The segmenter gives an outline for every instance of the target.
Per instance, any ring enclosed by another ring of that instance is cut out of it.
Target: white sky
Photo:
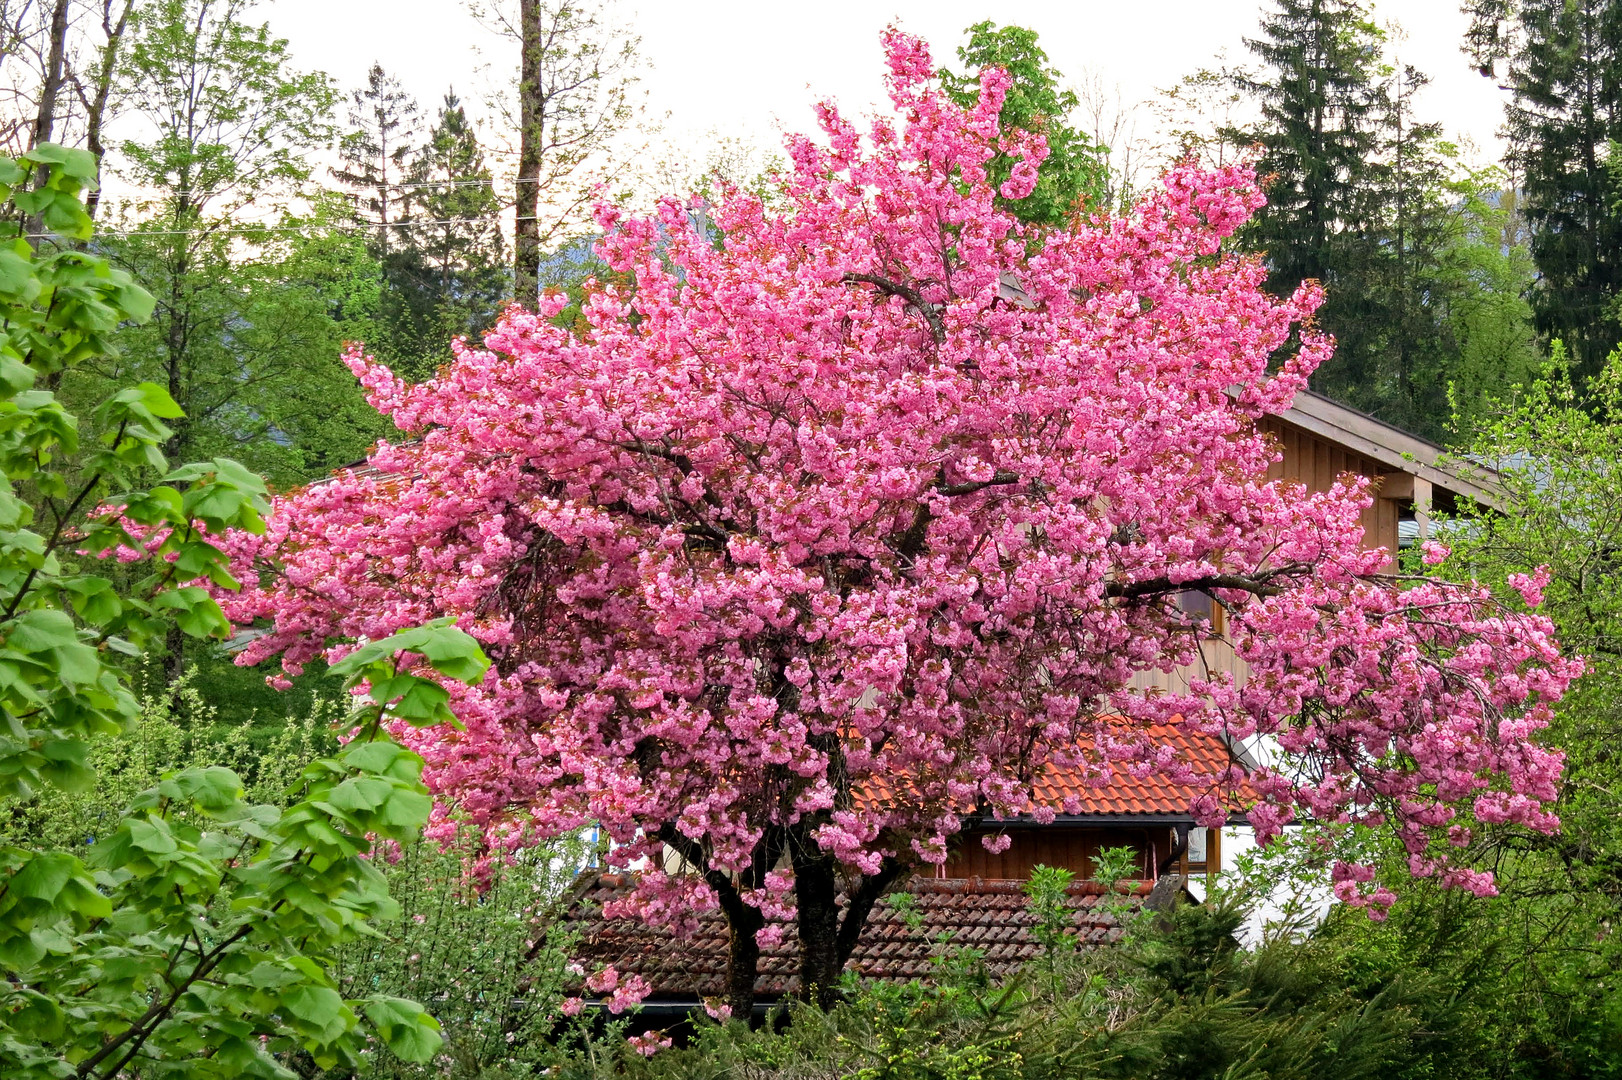
[[[811,103],[832,96],[851,116],[882,100],[880,30],[892,21],[930,41],[937,61],[953,60],[965,27],[984,18],[1035,28],[1052,61],[1073,83],[1097,75],[1130,102],[1144,99],[1202,66],[1213,66],[1220,49],[1234,62],[1248,58],[1241,39],[1256,32],[1261,0],[1001,0],[800,0],[794,3],[721,0],[617,0],[618,17],[639,32],[650,69],[643,74],[650,112],[665,115],[665,136],[692,158],[701,159],[716,133],[775,152],[781,131],[811,128]],[[359,84],[374,59],[399,78],[430,109],[453,83],[464,99],[476,98],[491,78],[477,70],[481,62],[516,67],[515,48],[486,33],[468,14],[462,0],[265,0],[257,12],[288,40],[300,65],[328,71],[346,90]],[[1421,117],[1442,120],[1450,137],[1474,143],[1476,161],[1494,161],[1500,152],[1501,92],[1470,69],[1459,48],[1466,22],[1457,0],[1382,0],[1373,13],[1382,24],[1396,19],[1407,34],[1401,57],[1433,77],[1421,100]]]

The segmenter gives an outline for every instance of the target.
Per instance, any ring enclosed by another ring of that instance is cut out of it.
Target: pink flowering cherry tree
[[[498,849],[599,822],[616,843],[610,863],[646,866],[620,914],[687,932],[696,912],[719,906],[731,925],[730,1010],[749,1015],[760,947],[795,913],[805,992],[826,1001],[875,901],[920,863],[940,863],[966,822],[1031,812],[1031,780],[1051,764],[1106,784],[1117,770],[1177,772],[1182,766],[1146,732],[1177,713],[1204,732],[1275,739],[1285,765],[1248,771],[1239,760],[1215,783],[1260,794],[1249,817],[1265,840],[1291,820],[1389,827],[1408,849],[1413,872],[1490,893],[1491,878],[1455,861],[1470,819],[1548,829],[1562,757],[1535,737],[1579,665],[1561,656],[1544,617],[1499,609],[1485,589],[1384,574],[1387,553],[1363,551],[1361,482],[1314,494],[1265,474],[1278,452],[1256,420],[1284,410],[1332,345],[1312,325],[1319,289],[1269,297],[1257,260],[1223,252],[1222,242],[1264,200],[1249,169],[1175,169],[1131,213],[1035,232],[997,207],[1029,192],[1046,149],[1040,137],[998,134],[1006,74],[988,70],[972,110],[942,95],[924,44],[894,31],[885,36],[895,120],[875,119],[864,136],[830,105],[820,106],[821,139],[795,138],[779,199],[723,190],[701,230],[690,207],[672,199],[648,219],[601,208],[602,256],[633,285],[594,290],[579,334],[550,324],[561,299],[533,314],[514,309],[432,381],[411,387],[359,351],[348,362],[409,439],[376,449],[369,469],[280,498],[265,536],[234,538],[235,572],[254,586],[226,600],[236,621],[270,623],[241,661],[281,655],[286,668],[445,614],[482,641],[495,666],[479,687],[449,686],[462,728],[402,729],[444,804],[476,817]],[[1197,681],[1186,695],[1134,692],[1135,674],[1192,663],[1203,631],[1175,602],[1188,589],[1219,601],[1249,679]],[[1366,866],[1337,867],[1338,893],[1379,913],[1393,898]],[[1020,160],[998,192],[985,166],[999,152]],[[1216,788],[1191,809],[1210,826],[1225,817]],[[664,871],[667,847],[694,872]]]

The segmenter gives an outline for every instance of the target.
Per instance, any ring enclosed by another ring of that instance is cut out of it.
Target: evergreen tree
[[[1075,93],[1061,85],[1062,74],[1050,66],[1034,31],[1018,26],[999,27],[987,20],[968,28],[969,43],[957,50],[965,71],[962,75],[945,69],[940,74],[947,91],[959,104],[970,105],[978,99],[980,70],[998,66],[1009,72],[1011,82],[1000,118],[1003,129],[1038,132],[1045,136],[1050,154],[1040,167],[1037,189],[1010,209],[1025,222],[1060,227],[1079,209],[1098,210],[1108,188],[1108,151],[1068,122],[1079,102]],[[1001,154],[991,163],[991,176],[997,186],[1007,179],[1015,160]]]
[[[1261,121],[1251,140],[1261,146],[1260,171],[1269,176],[1268,203],[1256,216],[1244,240],[1267,256],[1270,289],[1284,295],[1309,278],[1323,283],[1329,292],[1319,319],[1338,336],[1337,356],[1314,375],[1314,387],[1338,397],[1373,382],[1373,347],[1357,340],[1360,329],[1370,324],[1372,263],[1382,256],[1369,244],[1376,218],[1370,195],[1380,146],[1379,125],[1385,109],[1380,66],[1381,36],[1358,0],[1275,0],[1276,8],[1262,18],[1262,36],[1245,42],[1263,66],[1257,74],[1241,76],[1240,85],[1261,103]]]
[[[449,342],[458,335],[476,335],[492,322],[510,288],[498,215],[502,209],[476,133],[455,93],[448,93],[424,144],[413,153],[407,178],[403,234],[384,260],[385,294],[382,315],[397,371],[411,378],[425,377],[449,356]]]
[[[1524,214],[1532,229],[1531,248],[1540,278],[1531,298],[1538,328],[1547,337],[1565,340],[1581,376],[1596,373],[1619,336],[1617,298],[1622,292],[1622,186],[1607,165],[1611,144],[1622,138],[1622,3],[1617,0],[1480,0],[1469,7],[1474,17],[1466,46],[1485,75],[1493,75],[1496,62],[1505,61],[1513,99],[1505,106],[1511,165],[1522,176]]]
[[[1271,289],[1284,294],[1310,278],[1324,284],[1327,296],[1318,319],[1336,338],[1336,355],[1313,375],[1312,388],[1435,441],[1447,439],[1452,395],[1459,396],[1467,420],[1476,415],[1483,390],[1499,387],[1499,379],[1528,374],[1524,262],[1499,249],[1505,224],[1495,204],[1502,177],[1466,174],[1440,125],[1417,116],[1417,97],[1430,80],[1411,66],[1385,61],[1386,39],[1355,0],[1277,0],[1278,8],[1263,18],[1263,37],[1247,42],[1262,64],[1259,74],[1238,76],[1234,82],[1261,101],[1261,121],[1248,138],[1262,147],[1261,171],[1270,175],[1269,202],[1242,239],[1266,257]],[[1230,141],[1244,141],[1246,133],[1228,132]]]
[[[348,118],[351,129],[340,141],[341,167],[332,170],[333,176],[342,184],[357,190],[357,209],[365,221],[377,226],[372,246],[378,257],[385,257],[391,246],[390,233],[404,212],[407,195],[402,183],[409,168],[420,109],[395,78],[387,74],[379,63],[369,69],[367,85],[352,92]]]
[[[1376,167],[1371,170],[1365,230],[1355,248],[1365,275],[1366,300],[1359,306],[1368,317],[1361,328],[1349,323],[1339,330],[1368,381],[1344,389],[1351,403],[1380,413],[1384,419],[1427,437],[1440,440],[1448,413],[1448,385],[1459,373],[1459,350],[1445,300],[1449,293],[1445,270],[1447,254],[1462,223],[1457,207],[1464,191],[1455,180],[1455,151],[1443,138],[1441,124],[1418,121],[1414,114],[1415,96],[1430,80],[1412,67],[1397,66],[1384,83],[1380,97]],[[1456,283],[1473,290],[1476,283]]]

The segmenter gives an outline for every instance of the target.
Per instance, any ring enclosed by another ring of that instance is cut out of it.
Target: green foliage
[[[1056,953],[1074,951],[1077,941],[1072,931],[1072,914],[1066,898],[1075,874],[1068,869],[1036,865],[1023,889],[1029,900],[1029,908],[1038,921],[1030,932],[1050,957]]]
[[[449,358],[452,338],[480,333],[491,324],[510,288],[504,243],[497,220],[501,208],[477,133],[456,95],[448,93],[424,142],[411,150],[399,220],[407,224],[402,228],[377,230],[388,235],[388,249],[374,251],[384,270],[378,322],[378,341],[403,377],[425,379]]]
[[[380,993],[422,1000],[441,1024],[445,1043],[431,1062],[416,1064],[383,1049],[367,1054],[362,1065],[341,1075],[379,1080],[532,1076],[555,1055],[550,1044],[573,936],[551,926],[585,856],[578,841],[533,847],[506,859],[490,859],[476,830],[443,848],[428,841],[405,846],[381,868],[391,894],[401,906],[401,916],[382,937],[359,939],[341,951],[336,971],[345,996]]]
[[[1247,231],[1247,243],[1267,254],[1272,290],[1285,295],[1306,278],[1334,285],[1348,238],[1354,237],[1366,218],[1365,194],[1379,147],[1376,120],[1383,106],[1379,77],[1381,35],[1358,0],[1280,0],[1262,16],[1261,36],[1246,43],[1264,67],[1256,76],[1243,78],[1240,85],[1261,103],[1261,125],[1251,134],[1262,150],[1259,172],[1272,178],[1268,186],[1269,204],[1254,217]]]
[[[1039,168],[1036,189],[1028,196],[1005,207],[1024,222],[1062,228],[1076,212],[1098,209],[1108,185],[1108,148],[1099,146],[1068,122],[1079,102],[1074,91],[1062,87],[1062,75],[1049,65],[1046,53],[1038,46],[1036,32],[1017,26],[999,27],[988,20],[968,27],[969,42],[957,51],[966,73],[944,70],[939,74],[948,93],[961,105],[971,105],[978,99],[980,71],[999,66],[1012,77],[1000,119],[1003,131],[1020,130],[1041,133],[1046,139],[1050,154]],[[993,183],[999,186],[1010,174],[1015,160],[1000,154],[988,167]]]
[[[1615,306],[1622,289],[1622,211],[1617,204],[1622,188],[1607,159],[1610,142],[1622,139],[1622,8],[1611,0],[1475,0],[1466,9],[1474,16],[1468,39],[1474,59],[1484,73],[1506,81],[1514,92],[1505,106],[1505,131],[1510,143],[1509,164],[1519,176],[1539,280],[1530,295],[1541,334],[1566,341],[1580,378],[1597,374],[1618,337],[1622,312]]]
[[[1233,934],[1244,913],[1236,904],[1188,905],[1166,916],[1146,917],[1123,946],[1069,952],[1058,962],[1058,989],[1020,977],[993,987],[979,968],[939,968],[931,982],[867,984],[828,1012],[797,1003],[785,1007],[782,1023],[751,1031],[739,1023],[701,1026],[690,1047],[666,1050],[646,1060],[612,1041],[579,1035],[553,1067],[553,1076],[650,1078],[855,1076],[887,1080],[937,1078],[1121,1080],[1388,1078],[1460,1075],[1471,1059],[1455,1048],[1482,1049],[1463,1025],[1459,1002],[1440,988],[1460,972],[1450,954],[1392,960],[1375,972],[1334,940],[1282,942],[1249,953],[1236,947]]]
[[[1566,753],[1566,773],[1558,804],[1561,832],[1547,836],[1477,826],[1471,854],[1495,866],[1501,896],[1479,908],[1458,908],[1445,896],[1415,898],[1414,913],[1396,912],[1390,927],[1366,933],[1375,952],[1407,947],[1432,935],[1452,935],[1478,949],[1500,995],[1494,1020],[1517,1065],[1496,1075],[1614,1076],[1622,1047],[1622,957],[1612,932],[1622,914],[1622,831],[1614,808],[1622,782],[1622,761],[1616,754],[1622,723],[1622,479],[1622,353],[1613,353],[1595,378],[1584,383],[1559,342],[1535,379],[1506,388],[1485,410],[1467,457],[1497,470],[1500,508],[1467,507],[1443,528],[1453,552],[1440,571],[1490,582],[1548,567],[1543,611],[1553,619],[1564,646],[1584,657],[1588,670],[1557,708],[1545,738]],[[1520,594],[1505,588],[1503,602],[1520,606]]]
[[[80,854],[117,826],[123,812],[143,792],[157,785],[168,772],[222,765],[240,776],[249,801],[282,804],[308,763],[337,749],[332,732],[343,713],[338,701],[315,699],[307,715],[261,729],[248,723],[226,724],[189,675],[179,683],[140,697],[140,712],[120,736],[93,741],[86,759],[94,781],[82,790],[41,787],[26,798],[0,802],[0,838],[9,843],[72,850]]]
[[[1467,443],[1481,423],[1497,414],[1496,400],[1509,388],[1534,380],[1542,361],[1529,300],[1535,274],[1524,221],[1519,211],[1518,193],[1509,186],[1507,177],[1497,169],[1477,172],[1458,184],[1457,226],[1443,254],[1443,287],[1451,333],[1459,348],[1458,358],[1447,388],[1454,438]]]
[[[99,749],[131,727],[151,735],[120,662],[175,627],[188,636],[222,638],[230,628],[207,588],[235,588],[214,538],[229,529],[261,531],[266,502],[261,478],[230,458],[171,467],[163,451],[184,413],[163,386],[114,386],[94,409],[95,433],[82,440],[80,421],[50,389],[62,374],[115,355],[120,323],[149,318],[153,300],[124,273],[67,242],[89,238],[92,226],[80,199],[96,168],[88,154],[46,146],[0,166],[0,244],[0,599],[0,797],[13,803],[38,798],[43,820],[94,830],[82,839],[8,835],[0,855],[0,1072],[8,1077],[293,1076],[280,1060],[297,1051],[329,1066],[356,1060],[367,1039],[375,1036],[402,1058],[422,1059],[438,1048],[437,1025],[416,1004],[376,992],[345,1000],[330,971],[337,950],[399,913],[370,855],[376,842],[414,842],[430,810],[420,759],[386,737],[383,716],[427,724],[445,719],[445,690],[413,667],[439,664],[451,678],[480,679],[487,663],[470,637],[442,622],[369,647],[333,669],[373,702],[357,713],[342,750],[304,765],[283,807],[247,801],[243,777],[217,762],[170,769],[132,796],[123,815],[86,821],[86,804],[50,807],[45,791],[92,791]],[[61,231],[32,245],[20,235],[31,217]],[[104,570],[114,550],[128,557],[115,575]]]
[[[1478,405],[1482,390],[1507,371],[1519,374],[1529,363],[1530,314],[1521,295],[1532,285],[1510,194],[1506,202],[1497,172],[1465,170],[1439,124],[1420,120],[1414,107],[1429,78],[1411,67],[1385,61],[1386,37],[1356,0],[1281,0],[1262,22],[1263,36],[1247,43],[1263,66],[1258,74],[1237,74],[1233,82],[1261,105],[1261,119],[1252,132],[1225,131],[1226,143],[1259,142],[1270,200],[1244,232],[1243,243],[1266,256],[1271,290],[1285,294],[1306,280],[1317,280],[1327,291],[1318,319],[1336,337],[1336,354],[1313,375],[1312,388],[1436,441],[1444,437],[1451,392]]]
[[[97,246],[159,300],[151,323],[126,334],[121,356],[84,366],[62,390],[72,400],[98,397],[112,387],[143,379],[163,385],[186,415],[175,418],[165,450],[172,457],[231,455],[280,484],[301,483],[361,457],[385,429],[340,358],[346,340],[366,337],[379,300],[380,272],[362,237],[343,230],[350,222],[346,199],[316,196],[305,213],[289,213],[284,201],[311,177],[308,155],[331,141],[334,94],[325,75],[294,70],[286,42],[246,20],[252,5],[238,0],[165,0],[139,10],[131,52],[121,67],[122,101],[143,120],[143,136],[123,142],[117,167],[143,194],[118,205],[117,230],[99,239]]]
[[[145,139],[126,140],[120,147],[125,169],[139,186],[174,195],[180,216],[219,201],[239,205],[277,187],[305,180],[311,172],[305,154],[330,142],[334,92],[325,74],[294,72],[286,41],[273,37],[267,25],[246,22],[254,0],[155,0],[138,8],[128,61],[120,68],[121,95],[126,109],[142,117],[149,134]]]

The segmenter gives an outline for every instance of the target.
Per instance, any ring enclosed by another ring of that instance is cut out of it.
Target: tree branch
[[[910,286],[875,275],[849,272],[840,279],[847,284],[863,283],[871,285],[888,295],[900,298],[922,315],[929,324],[933,341],[939,346],[945,339],[945,329],[939,307],[925,300],[917,290]]]

